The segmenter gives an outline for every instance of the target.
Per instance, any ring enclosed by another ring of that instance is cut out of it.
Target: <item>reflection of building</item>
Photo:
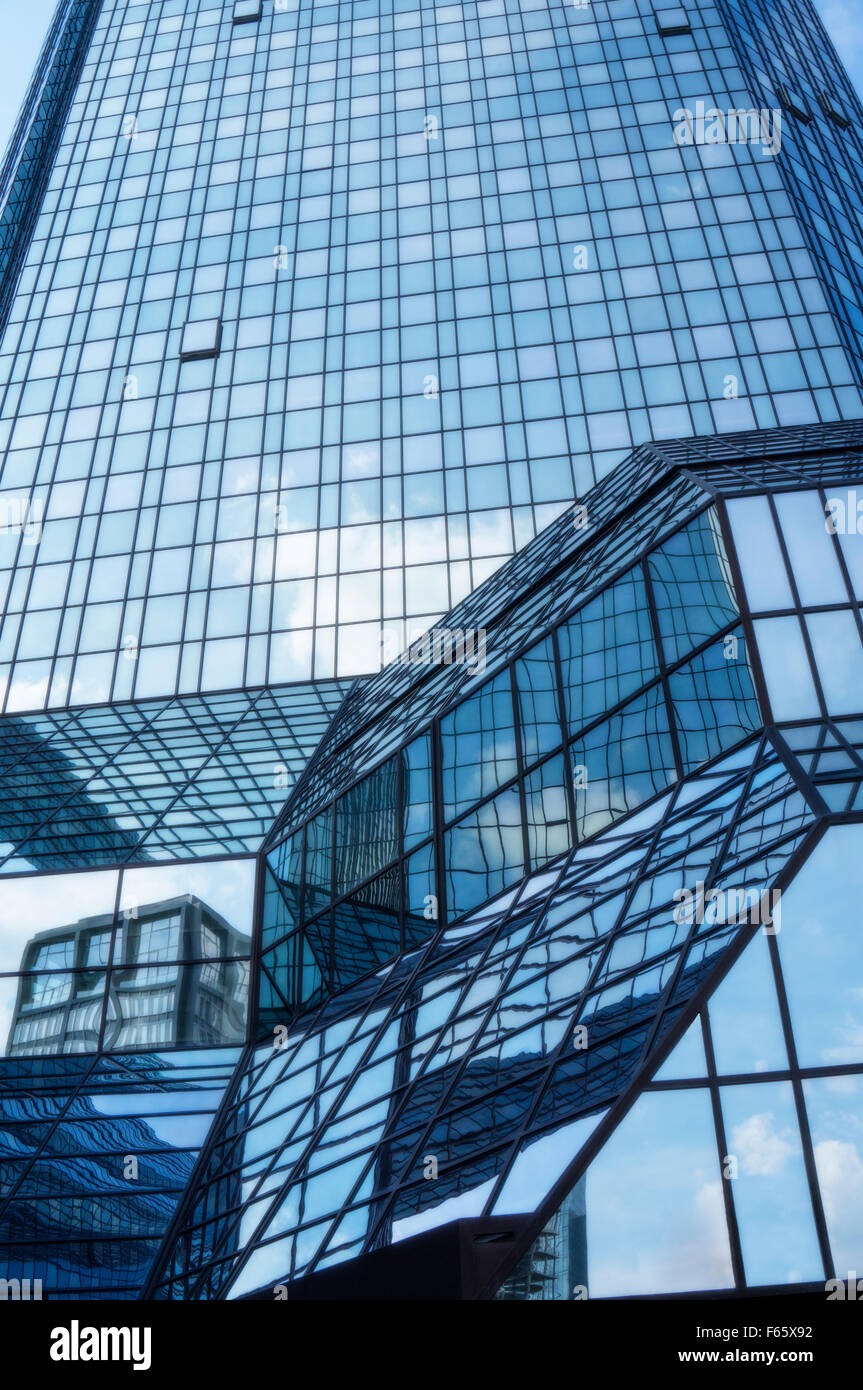
[[[236,958],[248,952],[249,940],[192,894],[124,911],[115,936],[111,914],[83,919],[73,926],[56,928],[35,935],[25,949],[14,1017],[7,1050],[10,1055],[90,1051],[97,1045],[103,1027],[105,1047],[149,1047],[179,1043],[219,1043],[243,1038],[248,962]]]
[[[515,1301],[561,1301],[587,1297],[587,1240],[584,1183],[582,1179],[550,1218],[528,1252],[521,1258],[512,1274],[496,1294],[497,1299]]]
[[[134,1296],[193,1166],[194,1152],[172,1147],[141,1119],[104,1115],[88,1095],[75,1096],[67,1105],[64,1100],[21,1094],[7,1102],[4,1113],[5,1128],[0,1133],[0,1174],[14,1193],[0,1224],[7,1259],[24,1262],[34,1258],[48,1297],[55,1289],[117,1291]],[[135,1159],[134,1177],[129,1177],[128,1159]]]

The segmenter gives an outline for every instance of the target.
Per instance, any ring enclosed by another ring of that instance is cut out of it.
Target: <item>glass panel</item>
[[[398,763],[396,758],[391,758],[343,795],[336,803],[335,894],[340,895],[356,883],[369,877],[398,855]]]
[[[729,1155],[735,1165],[727,1164],[740,1237],[746,1281],[750,1285],[771,1285],[823,1279],[824,1273],[818,1247],[792,1091],[790,1082],[721,1087],[720,1093]]]
[[[445,847],[448,917],[454,918],[487,901],[524,874],[521,810],[517,789],[509,789],[446,832]]]
[[[863,899],[863,827],[851,825],[830,827],[781,897],[781,928],[777,939],[798,1056],[801,1066],[840,1064],[863,1061],[863,933],[859,930],[860,904]]]
[[[220,955],[247,955],[250,948],[255,876],[255,860],[237,860],[128,869],[123,872],[120,899],[120,913],[129,934],[134,923],[139,922],[137,950],[150,950],[143,942],[148,930],[166,932],[168,927],[158,928],[155,923],[178,915],[185,906],[198,906],[197,920],[218,936]],[[173,935],[180,947],[179,956],[169,957],[163,953],[153,959],[185,958],[211,953],[204,949],[198,927],[193,928],[190,916],[181,933],[176,928]],[[145,930],[144,921],[154,925]]]
[[[334,988],[340,988],[394,957],[400,949],[401,881],[400,867],[396,865],[362,889],[334,908],[335,951],[334,956]]]
[[[560,746],[562,739],[553,646],[550,637],[528,651],[515,665],[523,757],[525,764],[530,764],[539,757]]]
[[[93,1050],[97,1045],[104,999],[105,974],[113,933],[119,875],[109,872],[4,879],[0,901],[0,966],[5,972],[30,971],[48,972],[24,978],[15,973],[0,974],[0,1049],[10,1054],[39,1054]]]
[[[856,622],[851,611],[847,609],[831,612],[806,615],[806,623],[809,633],[828,714],[844,715],[863,711],[863,650]]]
[[[859,489],[836,488],[828,490],[825,526],[837,536],[849,575],[854,596],[863,601],[863,492]]]
[[[571,838],[565,782],[566,768],[563,753],[542,764],[525,778],[525,793],[529,856],[531,866],[534,870],[571,847]]]
[[[654,687],[571,745],[570,753],[576,800],[576,835],[579,840],[596,833],[606,825],[632,810],[675,780],[674,762],[664,698],[660,686]]]
[[[449,820],[479,800],[514,775],[517,769],[515,746],[513,706],[509,671],[503,671],[441,720],[442,770],[445,820]]]
[[[405,852],[430,835],[433,828],[433,802],[430,735],[426,732],[401,751],[403,786],[403,846]]]
[[[754,612],[793,608],[793,601],[784,561],[767,499],[762,496],[727,500],[726,505],[749,608]]]
[[[106,1020],[105,1045],[112,1048],[149,1047],[179,1043],[217,1044],[242,1041],[245,1035],[246,1004],[248,984],[249,962],[212,960],[204,963],[166,965],[142,969],[121,969],[112,972]]]
[[[673,704],[684,771],[689,772],[703,762],[736,743],[761,725],[761,717],[746,653],[742,629],[736,629],[669,676],[669,691]]]
[[[673,1080],[699,1078],[706,1076],[706,1064],[700,1019],[696,1018],[684,1034],[667,1059],[655,1074],[653,1080]]]
[[[848,1280],[850,1271],[863,1271],[863,1094],[863,1077],[847,1076],[806,1080],[803,1085],[819,1183],[836,1276]]]
[[[559,629],[559,638],[564,689],[570,732],[575,733],[587,722],[617,703],[628,694],[647,682],[658,670],[644,583],[640,571],[634,570],[589,603]]]
[[[788,1063],[766,937],[760,930],[710,999],[708,1009],[717,1073],[728,1075],[788,1069]]]
[[[800,601],[804,607],[833,603],[847,603],[849,597],[839,567],[834,546],[826,528],[824,509],[817,493],[813,491],[776,494],[775,501]]]
[[[715,510],[711,508],[697,518],[647,558],[666,662],[672,663],[737,617],[738,609]]]
[[[305,917],[309,917],[322,908],[330,899],[332,868],[332,833],[333,807],[323,811],[306,825],[304,905],[303,910]]]
[[[586,1185],[586,1231],[588,1262],[588,1290],[591,1297],[631,1296],[726,1288],[733,1284],[717,1150],[708,1091],[696,1089],[679,1092],[644,1093],[617,1128],[588,1170]]]
[[[791,616],[756,620],[754,624],[755,636],[773,715],[777,721],[817,717],[821,711],[798,618]]]
[[[424,940],[437,928],[439,915],[434,866],[434,846],[429,843],[404,860],[406,904],[405,945],[407,949]]]

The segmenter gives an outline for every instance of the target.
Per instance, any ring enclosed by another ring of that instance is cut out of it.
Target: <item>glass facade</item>
[[[356,1296],[396,1258],[407,1297],[427,1294],[424,1243],[443,1234],[484,1249],[465,1297],[518,1301],[813,1289],[861,1264],[861,958],[855,940],[863,787],[863,109],[807,0],[665,8],[645,0],[477,0],[457,6],[402,0],[61,0],[0,178],[0,1279],[42,1279],[43,1297],[184,1300]]]

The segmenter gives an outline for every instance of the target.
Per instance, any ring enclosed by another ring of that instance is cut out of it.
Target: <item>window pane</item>
[[[552,638],[548,638],[529,651],[515,665],[518,696],[523,758],[527,764],[560,746],[562,739]]]
[[[441,720],[441,732],[444,814],[448,821],[493,790],[516,773],[513,705],[509,672],[504,670]]]
[[[694,659],[669,676],[669,689],[673,704],[683,764],[685,773],[731,746],[760,726],[761,716],[746,655],[742,630],[738,629],[702,652]]]
[[[737,617],[738,609],[716,514],[713,509],[709,509],[647,557],[666,662],[672,663]]]
[[[634,570],[589,603],[561,627],[559,635],[564,688],[570,731],[574,734],[586,723],[647,682],[658,670],[645,589],[640,572]]]
[[[576,834],[579,839],[596,833],[606,825],[624,815],[666,787],[676,777],[664,698],[660,686],[654,687],[570,746],[576,801]]]

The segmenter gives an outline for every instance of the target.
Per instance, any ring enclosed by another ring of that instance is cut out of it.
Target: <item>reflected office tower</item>
[[[669,4],[659,0],[342,0],[61,0],[0,175],[0,1030],[0,1106],[9,1154],[0,1195],[0,1277],[43,1277],[45,1293],[194,1298],[374,1296],[537,1299],[819,1287],[863,1261],[854,1193],[863,1088],[859,881],[863,764],[863,110],[809,0]],[[172,1152],[172,1201],[118,1198],[117,1148],[126,1127]],[[84,1190],[93,1227],[136,1244],[113,1262],[70,1213]]]
[[[7,1045],[8,1055],[40,1055],[97,1050],[101,1036],[105,1048],[173,1046],[179,1044],[238,1042],[244,1038],[248,967],[246,959],[250,942],[209,907],[190,896],[128,910],[114,939],[112,915],[86,919],[68,928],[57,928],[37,934],[24,949],[15,1011]]]

